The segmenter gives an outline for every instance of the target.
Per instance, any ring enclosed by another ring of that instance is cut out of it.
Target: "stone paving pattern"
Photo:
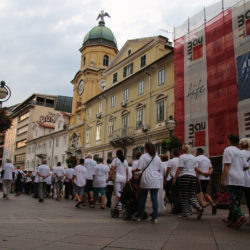
[[[44,249],[48,250],[57,249],[63,250],[88,249],[122,250],[123,249],[141,249],[156,250],[161,249],[174,250],[178,249],[193,250],[234,249],[241,250],[250,249],[250,227],[245,226],[238,230],[227,228],[222,220],[228,212],[224,210],[218,210],[217,216],[211,216],[211,207],[206,208],[203,218],[199,221],[195,218],[195,215],[188,219],[178,219],[175,215],[165,214],[160,216],[157,224],[146,222],[125,221],[121,218],[115,219],[111,218],[109,209],[102,210],[98,208],[92,209],[87,207],[79,209],[74,207],[75,202],[69,201],[64,201],[47,200],[43,203],[39,203],[35,198],[25,196],[15,197],[12,195],[10,200],[6,200],[0,199],[0,249],[22,249],[26,250],[31,249]],[[151,208],[146,208],[149,212]],[[245,205],[243,210],[246,211]]]

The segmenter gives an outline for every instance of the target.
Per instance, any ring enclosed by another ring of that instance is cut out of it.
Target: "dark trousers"
[[[112,195],[112,194],[114,190],[114,186],[112,185],[107,185],[106,189],[105,190],[106,197],[107,201],[106,205],[108,206],[106,207],[111,207]]]
[[[250,188],[249,187],[245,187],[244,192],[247,203],[248,209],[250,214]]]
[[[70,195],[72,199],[73,197],[73,186],[71,182],[65,182],[65,197],[66,199],[70,198]]]
[[[180,192],[180,198],[181,208],[183,216],[188,216],[192,215],[192,211],[191,204],[194,208],[199,209],[200,209],[200,206],[196,196],[197,182],[197,180],[195,176],[187,175],[185,175],[178,178],[178,184]]]
[[[39,200],[43,200],[45,198],[46,190],[46,182],[41,182],[39,183],[38,184],[38,188],[39,196]]]
[[[15,181],[15,189],[16,193],[22,193],[23,189],[23,186],[21,181]]]
[[[158,217],[158,196],[157,198],[158,193],[158,189],[140,189],[140,193],[138,207],[137,216],[138,218],[142,218],[144,210],[145,210],[145,204],[147,199],[148,191],[150,191],[151,200],[152,204],[153,211],[152,216],[153,219],[157,219]]]
[[[26,183],[25,184],[25,194],[30,194],[31,192],[32,186],[32,182],[28,182]]]
[[[34,183],[34,198],[38,198],[38,183]]]
[[[227,190],[231,195],[230,203],[229,207],[229,211],[228,220],[230,224],[235,224],[240,217],[245,215],[241,212],[240,203],[241,199],[244,189],[244,187],[240,186],[229,185],[227,186]]]

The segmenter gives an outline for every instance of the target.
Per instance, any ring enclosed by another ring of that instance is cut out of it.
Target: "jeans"
[[[140,189],[140,193],[138,207],[137,216],[138,218],[142,218],[144,210],[145,210],[145,204],[147,199],[148,191],[150,191],[151,200],[152,204],[153,211],[152,216],[153,219],[157,219],[158,217],[158,197],[157,199],[158,193],[158,189]]]

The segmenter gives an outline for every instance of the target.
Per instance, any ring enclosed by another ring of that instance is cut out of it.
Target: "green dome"
[[[109,28],[105,26],[103,22],[99,22],[99,25],[92,28],[86,35],[83,41],[83,47],[85,47],[87,45],[100,44],[104,44],[113,47],[117,49],[117,43],[115,38],[112,32]]]

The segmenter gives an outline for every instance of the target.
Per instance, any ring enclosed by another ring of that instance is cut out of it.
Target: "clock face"
[[[78,85],[78,89],[77,90],[79,95],[81,95],[83,93],[84,89],[84,82],[85,81],[81,80]]]

